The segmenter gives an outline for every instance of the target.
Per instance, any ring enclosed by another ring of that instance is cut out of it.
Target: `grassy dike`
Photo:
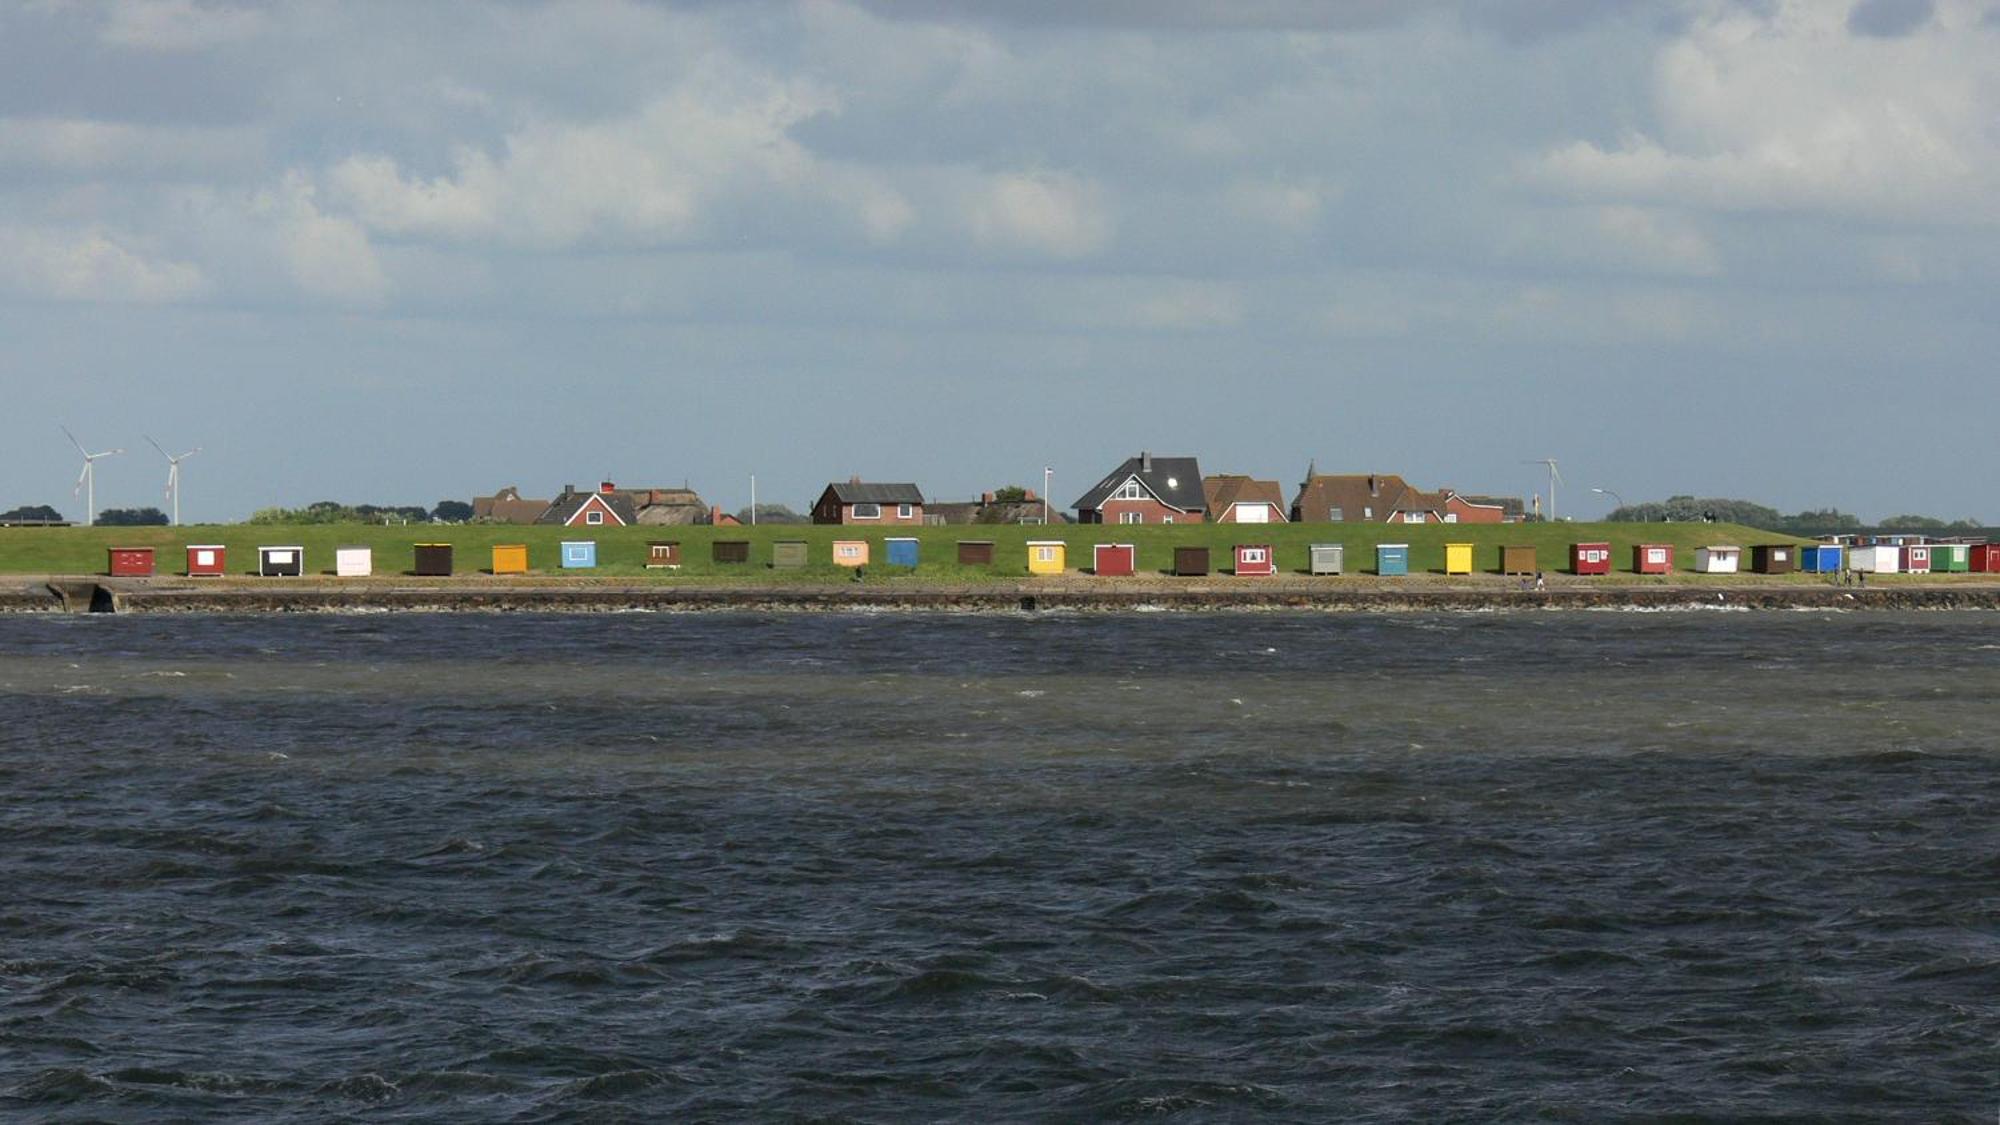
[[[484,575],[494,544],[525,543],[533,575],[670,582],[714,580],[782,585],[853,582],[849,572],[830,563],[832,540],[859,538],[871,543],[870,584],[921,581],[962,583],[1025,579],[1028,540],[1066,541],[1071,572],[1086,572],[1094,543],[1133,542],[1142,575],[1169,571],[1175,546],[1206,545],[1216,572],[1227,571],[1236,543],[1271,543],[1283,574],[1305,574],[1310,543],[1344,543],[1347,576],[1373,578],[1376,543],[1409,543],[1412,574],[1442,574],[1446,542],[1473,542],[1477,574],[1496,575],[1502,545],[1533,544],[1540,567],[1551,574],[1567,573],[1570,543],[1596,541],[1612,543],[1614,572],[1629,581],[1658,583],[1665,578],[1631,575],[1632,547],[1639,543],[1668,543],[1676,547],[1676,573],[1691,575],[1696,547],[1797,542],[1790,536],[1729,524],[1546,523],[1511,525],[1399,525],[1355,524],[1118,526],[1100,525],[932,527],[895,531],[823,526],[567,528],[488,525],[200,525],[177,528],[0,528],[0,575],[87,575],[104,573],[108,546],[154,546],[160,576],[181,574],[186,544],[226,545],[231,575],[251,574],[259,545],[303,546],[309,575],[331,574],[336,546],[373,547],[375,574],[392,578],[410,572],[415,543],[453,543],[457,575]],[[921,565],[913,572],[884,566],[884,538],[909,535],[921,540]],[[561,570],[558,544],[566,539],[596,540],[600,566],[591,570]],[[770,545],[779,540],[805,540],[811,564],[802,570],[773,570]],[[962,539],[994,540],[997,560],[990,568],[957,566],[955,543]],[[647,542],[678,539],[684,563],[679,571],[646,570]],[[709,547],[717,539],[750,541],[751,564],[715,564]]]

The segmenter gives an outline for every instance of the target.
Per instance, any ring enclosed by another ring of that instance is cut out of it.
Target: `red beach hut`
[[[1634,547],[1634,572],[1640,574],[1668,574],[1672,572],[1674,561],[1674,547],[1669,544],[1639,544]]]
[[[2000,544],[1975,544],[1970,547],[1969,566],[1970,571],[1982,573],[2000,573]]]
[[[1095,544],[1093,551],[1093,570],[1096,575],[1129,577],[1135,574],[1136,547],[1132,544]]]
[[[189,577],[204,576],[223,576],[226,572],[226,548],[221,545],[189,545],[186,549],[186,572]]]
[[[1608,542],[1572,543],[1571,554],[1571,572],[1578,575],[1607,575],[1611,573],[1611,547]]]
[[[1254,576],[1272,576],[1276,575],[1275,552],[1270,544],[1239,544],[1234,547],[1235,565],[1235,575],[1239,577]]]
[[[153,547],[109,547],[107,551],[108,557],[107,574],[113,577],[150,577],[155,571],[155,553]]]
[[[1902,568],[1905,573],[1929,573],[1932,568],[1932,554],[1930,545],[1913,544],[1902,547]]]

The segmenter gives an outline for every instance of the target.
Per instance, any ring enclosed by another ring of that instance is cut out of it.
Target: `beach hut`
[[[1401,543],[1377,543],[1376,552],[1377,562],[1376,571],[1379,576],[1406,576],[1409,572],[1409,545]]]
[[[1501,573],[1508,575],[1531,575],[1538,572],[1536,549],[1533,545],[1506,545],[1501,548]]]
[[[418,576],[449,576],[453,573],[454,561],[454,549],[450,543],[419,543],[414,545],[413,573]]]
[[[1838,573],[1842,568],[1844,551],[1840,546],[1833,544],[1809,544],[1798,548],[1798,570],[1807,573]]]
[[[1970,545],[1968,565],[1971,572],[1982,573],[2000,573],[2000,544],[1983,543]]]
[[[560,541],[560,566],[565,569],[576,569],[595,568],[597,564],[597,545],[595,541]]]
[[[189,577],[204,576],[223,576],[226,572],[226,548],[222,545],[189,545],[186,549],[186,572]]]
[[[1970,552],[1970,545],[1961,543],[1931,544],[1931,564],[1933,573],[1964,573],[1969,570]]]
[[[869,561],[869,543],[864,540],[835,540],[832,544],[832,558],[835,565],[857,568],[866,566]]]
[[[1930,573],[1932,569],[1932,546],[1927,544],[1911,544],[1901,548],[1902,555],[1901,560],[1904,573]]]
[[[1759,574],[1774,575],[1792,573],[1797,567],[1799,548],[1792,544],[1766,544],[1752,546],[1752,571]]]
[[[496,544],[491,549],[491,573],[495,575],[512,574],[524,574],[529,570],[528,547],[524,544]]]
[[[1100,576],[1128,577],[1134,575],[1136,566],[1136,547],[1132,544],[1095,544],[1093,548],[1093,573]]]
[[[918,566],[920,555],[919,541],[912,537],[893,537],[885,539],[885,563],[889,566],[914,569]]]
[[[1206,546],[1181,546],[1174,549],[1174,575],[1179,576],[1207,576],[1210,572],[1210,552]]]
[[[1740,571],[1741,547],[1726,545],[1712,545],[1697,548],[1694,568],[1696,573],[1711,574],[1734,574]]]
[[[1597,576],[1610,574],[1612,570],[1611,545],[1607,541],[1571,544],[1571,570],[1573,574]]]
[[[796,540],[782,540],[772,543],[772,567],[779,569],[803,569],[808,563],[808,545],[806,541]]]
[[[1855,545],[1848,552],[1848,568],[1854,572],[1886,574],[1897,573],[1900,569],[1900,551],[1896,546],[1888,544]]]
[[[1260,577],[1276,575],[1275,551],[1271,544],[1237,544],[1234,548],[1234,572],[1237,577]]]
[[[750,543],[744,540],[717,540],[712,543],[711,553],[712,561],[717,564],[744,564],[750,562]]]
[[[1470,575],[1474,568],[1474,543],[1450,543],[1444,544],[1445,550],[1445,574],[1450,575]]]
[[[339,577],[363,577],[372,575],[372,548],[365,546],[342,546],[335,549],[335,574]]]
[[[151,547],[109,547],[107,551],[107,575],[114,577],[151,577],[155,568],[155,550]]]
[[[1311,544],[1309,548],[1309,572],[1315,575],[1339,575],[1343,573],[1344,565],[1344,544]]]
[[[259,558],[258,574],[262,576],[277,576],[300,577],[304,574],[303,546],[291,545],[287,546],[261,546],[257,547]]]
[[[995,560],[995,542],[990,540],[959,540],[957,544],[957,563],[962,566],[990,566]]]
[[[1027,546],[1029,573],[1035,575],[1054,575],[1063,573],[1066,568],[1066,543],[1062,541],[1028,541]]]
[[[677,541],[649,541],[647,547],[647,561],[645,565],[647,569],[681,569],[681,544]]]
[[[1634,547],[1633,571],[1637,574],[1663,575],[1671,573],[1674,567],[1675,548],[1669,544],[1639,544]]]

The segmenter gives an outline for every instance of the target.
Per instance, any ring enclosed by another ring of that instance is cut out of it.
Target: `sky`
[[[727,509],[758,499],[804,510],[830,479],[910,480],[939,500],[1050,478],[1062,505],[1141,449],[1296,485],[1305,472],[1399,472],[1420,487],[1523,496],[1548,489],[1543,457],[1559,461],[1558,514],[1583,518],[1674,493],[2000,523],[1987,449],[2000,405],[2000,0],[920,0],[246,3],[223,0],[16,0],[0,12],[0,508],[45,502],[79,519],[78,458],[60,425],[98,451],[98,507],[164,506],[165,460],[145,442],[204,450],[183,466],[183,518],[220,521],[320,500],[427,505],[516,485],[533,497],[606,478],[628,486],[690,485]]]

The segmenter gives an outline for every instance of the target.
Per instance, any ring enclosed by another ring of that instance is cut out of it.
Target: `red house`
[[[1444,489],[1442,508],[1446,523],[1491,524],[1521,522],[1522,506],[1518,500],[1479,496],[1467,496],[1450,489]]]
[[[813,524],[874,526],[919,525],[924,524],[923,495],[914,483],[865,483],[855,476],[847,482],[829,484],[813,507],[812,520]]]
[[[1271,544],[1237,544],[1234,549],[1235,567],[1234,572],[1237,577],[1272,576],[1276,575],[1275,552]]]
[[[1571,572],[1578,575],[1609,575],[1612,569],[1610,544],[1605,542],[1571,544]]]
[[[540,525],[554,525],[570,527],[631,526],[637,521],[637,514],[630,497],[618,491],[613,483],[605,481],[593,492],[579,491],[572,485],[566,485],[562,494],[555,499],[535,522]]]
[[[1198,523],[1205,522],[1207,506],[1197,459],[1192,457],[1156,457],[1143,451],[1139,456],[1128,459],[1073,504],[1080,523],[1153,524]]]
[[[1099,576],[1131,577],[1135,572],[1136,550],[1133,544],[1095,544],[1093,551],[1093,572]]]

